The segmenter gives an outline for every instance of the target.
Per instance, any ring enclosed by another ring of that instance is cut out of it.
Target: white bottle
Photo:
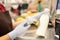
[[[45,34],[48,27],[49,20],[49,16],[46,12],[46,14],[43,14],[40,18],[40,23],[36,32],[36,35],[39,36],[45,37]]]

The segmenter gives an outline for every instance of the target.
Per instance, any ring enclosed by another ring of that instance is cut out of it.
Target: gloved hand
[[[27,23],[30,24],[34,24],[37,20],[35,18],[31,17],[27,17]]]
[[[25,34],[23,33],[25,32],[29,29],[27,28],[30,28],[30,25],[28,25],[26,20],[24,21],[17,26],[14,30],[7,34],[10,36],[11,40],[15,39],[17,36]]]
[[[45,8],[44,11],[41,12],[36,14],[37,15],[30,17],[32,16],[28,16],[27,18],[28,24],[30,24],[34,23],[38,20],[39,20],[42,15],[44,14],[48,14],[49,16],[49,9],[47,8]]]

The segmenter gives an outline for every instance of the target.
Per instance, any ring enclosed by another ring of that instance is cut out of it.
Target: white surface
[[[55,14],[60,14],[60,9],[57,9],[57,13]]]

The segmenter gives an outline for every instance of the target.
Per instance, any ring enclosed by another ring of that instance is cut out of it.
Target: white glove
[[[36,22],[37,20],[32,17],[27,17],[27,22],[28,24],[32,24]]]
[[[25,21],[21,23],[11,32],[7,34],[10,36],[11,40],[15,39],[17,36],[24,34],[24,31],[25,33],[28,29],[29,27],[30,29],[30,25],[27,24],[27,21]]]
[[[39,20],[42,15],[45,14],[49,14],[49,9],[47,8],[45,8],[44,11],[41,12],[36,14],[37,15],[30,17],[32,16],[27,17],[28,24],[30,24],[34,23],[38,20]]]

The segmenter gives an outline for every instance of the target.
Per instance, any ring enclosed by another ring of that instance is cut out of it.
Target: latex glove
[[[9,37],[10,35],[11,40],[15,39],[17,36],[24,34],[24,31],[25,33],[28,29],[29,27],[30,29],[30,25],[27,24],[27,21],[24,21],[18,25],[12,32],[8,33]]]
[[[32,24],[33,22],[33,24],[40,19],[40,17],[44,14],[50,15],[49,14],[49,9],[45,8],[44,11],[41,12],[36,14],[37,15],[30,17],[32,16],[28,16],[27,18],[28,24]]]
[[[32,24],[36,22],[37,20],[32,17],[27,17],[27,22],[28,24]]]

